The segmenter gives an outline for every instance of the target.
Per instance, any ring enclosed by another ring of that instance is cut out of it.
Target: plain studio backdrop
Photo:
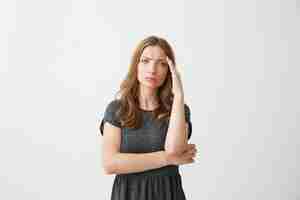
[[[193,130],[190,142],[198,145],[198,156],[195,164],[180,166],[185,192],[188,200],[240,200],[287,200],[300,199],[299,141],[300,125],[300,80],[300,2],[295,0],[266,0],[248,1],[228,0],[220,1],[95,1],[61,0],[35,1],[8,0],[0,2],[0,96],[0,199],[56,200],[109,199],[114,175],[104,175],[101,163],[101,138],[98,127],[106,105],[113,97],[128,70],[129,62],[134,48],[140,40],[149,35],[156,35],[166,38],[174,48],[184,87],[186,102],[190,105]]]

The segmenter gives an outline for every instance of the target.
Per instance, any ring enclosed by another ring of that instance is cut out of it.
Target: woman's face
[[[137,74],[138,72],[138,81],[145,86],[153,88],[157,88],[163,84],[166,77],[169,69],[168,64],[166,60],[166,56],[163,50],[158,46],[149,46],[144,49],[144,50],[140,58],[138,65]]]

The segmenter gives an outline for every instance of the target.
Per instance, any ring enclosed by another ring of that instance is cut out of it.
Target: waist
[[[121,178],[122,177],[134,178],[137,177],[145,177],[162,176],[170,176],[179,175],[179,170],[177,165],[168,165],[170,166],[160,167],[162,168],[153,169],[141,172],[130,173],[124,174],[117,174],[116,176]]]

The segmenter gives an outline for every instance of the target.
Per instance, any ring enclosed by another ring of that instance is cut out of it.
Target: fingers
[[[197,152],[197,150],[196,149],[192,149],[182,154],[181,158],[184,159],[194,158],[196,156]]]
[[[175,76],[175,70],[176,72],[175,67],[172,61],[168,56],[166,59],[168,63],[169,68],[173,76],[174,74]]]
[[[173,158],[174,163],[179,165],[186,164],[193,163],[195,162],[195,158],[197,153],[196,145],[194,144],[187,144],[186,149],[180,156],[177,156]]]
[[[193,163],[196,161],[192,158],[187,159],[183,160],[184,161],[180,164],[188,164]]]
[[[193,149],[184,154],[184,157],[187,158],[194,158],[196,156],[197,150],[195,149]]]
[[[194,144],[187,144],[185,152],[186,151],[187,151],[191,149],[196,149],[196,145]]]
[[[184,152],[182,156],[185,158],[193,158],[195,157],[197,152],[196,145],[194,144],[189,144],[186,151]]]
[[[182,164],[186,164],[193,163],[195,162],[194,156],[195,158],[195,154],[185,154],[185,155],[179,158],[179,159],[174,163],[178,165]]]

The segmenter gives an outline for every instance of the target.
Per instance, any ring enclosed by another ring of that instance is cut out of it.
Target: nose
[[[153,62],[149,64],[149,71],[148,69],[149,73],[153,74],[156,73],[157,69],[156,64],[157,63]]]

